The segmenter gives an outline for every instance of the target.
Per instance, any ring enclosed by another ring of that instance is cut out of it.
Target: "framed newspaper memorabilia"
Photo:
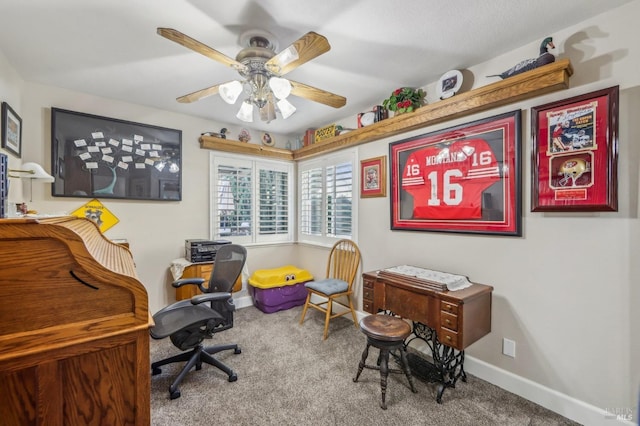
[[[431,133],[391,143],[389,148],[391,183],[391,230],[400,230],[490,234],[509,236],[521,236],[521,111],[514,111]]]
[[[531,108],[532,150],[532,192],[531,211],[617,211],[617,162],[618,140],[618,110],[619,88],[616,86],[572,98]]]

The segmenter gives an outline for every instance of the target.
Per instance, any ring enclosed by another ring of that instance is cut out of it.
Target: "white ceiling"
[[[24,80],[158,108],[263,131],[286,134],[301,134],[306,128],[322,126],[361,112],[382,101],[394,89],[401,86],[419,87],[435,81],[447,70],[466,68],[544,37],[580,21],[626,3],[631,0],[401,0],[231,0],[0,0],[0,50]],[[203,88],[238,78],[233,69],[157,35],[156,27],[174,28],[234,59],[240,48],[239,37],[245,30],[262,29],[275,35],[281,51],[310,30],[324,35],[331,45],[331,50],[287,74],[290,79],[347,97],[347,106],[336,109],[293,96],[289,99],[298,109],[288,120],[277,119],[268,124],[256,120],[248,126],[234,118],[239,105],[227,105],[216,95],[191,104],[177,103],[176,98]]]

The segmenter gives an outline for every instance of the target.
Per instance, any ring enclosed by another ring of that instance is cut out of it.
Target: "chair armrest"
[[[223,292],[218,292],[214,293],[210,293],[192,296],[190,300],[192,304],[197,305],[205,302],[218,301],[226,301],[232,297],[231,293]]]
[[[205,279],[196,277],[194,278],[190,278],[180,279],[173,282],[172,285],[174,288],[178,288],[184,285],[197,285],[200,287],[205,281]]]

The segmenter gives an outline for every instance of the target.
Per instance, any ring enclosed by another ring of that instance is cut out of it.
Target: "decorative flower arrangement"
[[[399,88],[392,92],[389,98],[385,99],[382,103],[383,106],[389,110],[393,111],[397,114],[408,112],[411,112],[423,105],[423,102],[426,94],[423,89],[417,89],[406,87]]]

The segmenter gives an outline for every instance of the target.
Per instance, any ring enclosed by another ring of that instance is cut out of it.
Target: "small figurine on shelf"
[[[546,37],[541,43],[538,57],[524,60],[515,65],[511,68],[499,74],[486,76],[489,77],[499,77],[503,79],[537,68],[541,66],[555,62],[555,56],[547,50],[555,48],[552,37]]]
[[[217,137],[222,139],[226,139],[226,134],[227,130],[226,128],[222,128],[219,133],[213,132],[207,132],[201,133],[201,136],[210,136]]]
[[[241,142],[248,142],[251,140],[251,136],[247,129],[242,129],[238,136],[238,140]]]

